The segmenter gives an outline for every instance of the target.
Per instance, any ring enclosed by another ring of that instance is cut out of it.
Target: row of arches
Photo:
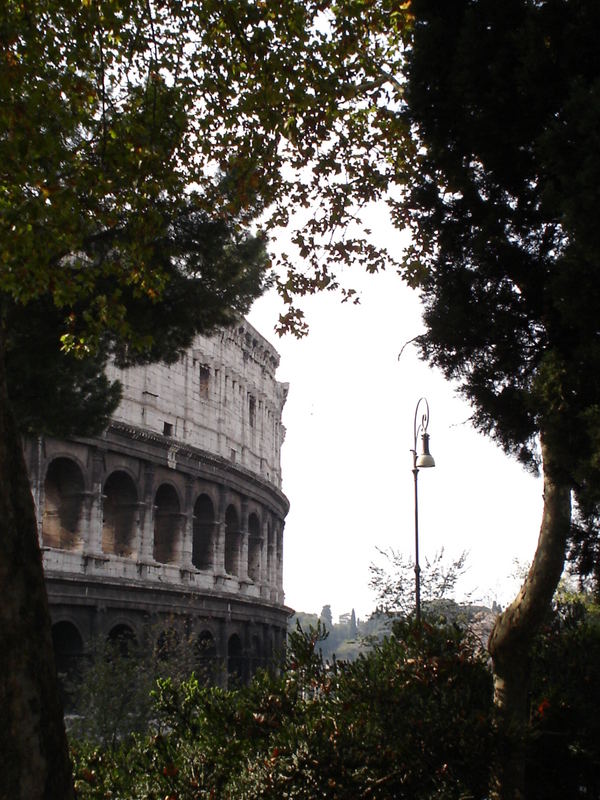
[[[97,497],[86,489],[82,471],[75,461],[66,457],[57,457],[51,461],[47,469],[43,489],[42,542],[44,546],[63,550],[82,551],[86,548],[86,538],[93,539],[95,526],[101,526],[101,533],[96,537],[103,553],[126,558],[139,559],[144,555],[159,563],[185,565],[189,561],[199,571],[217,571],[222,568],[229,575],[247,578],[254,582],[277,583],[282,554],[281,530],[276,530],[275,521],[267,514],[262,521],[257,510],[242,515],[233,501],[219,512],[212,497],[206,492],[201,492],[196,498],[190,513],[184,509],[179,493],[171,483],[163,482],[156,489],[150,503],[141,501],[134,480],[126,471],[118,469],[109,474],[102,487],[100,502],[95,516],[92,509]],[[146,536],[146,554],[142,553],[144,531]]]
[[[112,652],[113,647],[122,656],[140,659],[149,655],[159,663],[169,661],[177,663],[189,672],[193,671],[208,684],[225,684],[246,681],[261,667],[269,666],[274,654],[272,641],[266,648],[257,635],[250,637],[249,644],[245,649],[239,632],[230,633],[222,643],[217,642],[211,630],[201,627],[195,634],[184,637],[175,628],[166,628],[159,631],[158,635],[145,637],[151,641],[139,642],[132,627],[121,622],[109,629],[101,655]],[[64,685],[72,685],[77,679],[85,662],[94,657],[75,624],[69,621],[58,621],[51,627],[57,671]]]

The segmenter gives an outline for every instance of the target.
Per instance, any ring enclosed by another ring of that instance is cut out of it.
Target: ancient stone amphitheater
[[[174,628],[184,629],[191,650],[203,664],[210,662],[222,683],[233,673],[245,681],[259,665],[267,665],[283,644],[289,610],[285,607],[282,584],[283,530],[288,501],[281,491],[280,449],[285,434],[281,418],[288,387],[274,378],[279,359],[273,347],[244,320],[210,338],[197,337],[193,346],[177,363],[110,371],[123,385],[123,399],[107,430],[101,437],[60,440],[44,437],[26,443],[26,454],[36,506],[59,670],[67,670],[88,653],[96,640],[123,637],[150,646]]]

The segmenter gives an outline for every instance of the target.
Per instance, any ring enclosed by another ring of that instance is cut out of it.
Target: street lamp
[[[427,431],[429,420],[429,406],[426,397],[421,397],[416,405],[414,420],[414,443],[412,451],[413,457],[414,497],[415,541],[415,586],[416,620],[419,625],[421,618],[420,585],[419,545],[418,522],[418,476],[419,468],[429,468],[435,466],[435,462],[429,451],[429,435]],[[421,438],[421,453],[417,456],[417,442],[419,434]],[[424,403],[424,409],[419,421],[419,409]]]

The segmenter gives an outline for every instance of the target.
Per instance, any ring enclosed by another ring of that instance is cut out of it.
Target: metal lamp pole
[[[418,478],[419,468],[429,468],[435,466],[435,462],[429,451],[429,435],[427,431],[429,420],[429,406],[426,397],[421,397],[418,402],[415,411],[413,431],[414,435],[414,440],[412,452],[413,456],[414,498],[415,544],[415,587],[416,621],[420,625],[421,617],[420,580],[419,549],[418,504]],[[421,439],[421,453],[417,456],[417,441],[420,433]],[[423,403],[424,408],[419,421],[419,409]]]

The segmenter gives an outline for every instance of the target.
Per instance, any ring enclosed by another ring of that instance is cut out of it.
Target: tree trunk
[[[0,752],[3,758],[0,773],[0,797],[16,800],[68,800],[74,797],[71,768],[55,669],[49,612],[36,526],[35,511],[20,438],[8,400],[3,355],[0,351],[0,696]]]
[[[493,662],[494,682],[494,698],[502,744],[492,795],[499,800],[520,800],[525,797],[525,771],[524,738],[529,720],[528,692],[530,652],[533,641],[549,608],[563,570],[571,517],[570,487],[560,484],[552,477],[552,456],[542,438],[542,458],[544,473],[544,507],[537,549],[527,576],[516,598],[498,618],[490,636],[488,647]]]

